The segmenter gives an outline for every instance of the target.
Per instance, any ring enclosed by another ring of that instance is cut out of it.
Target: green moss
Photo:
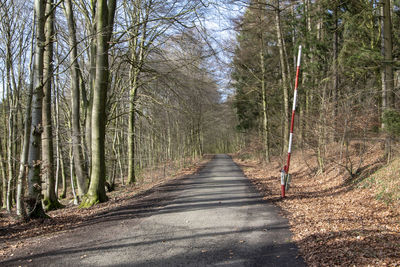
[[[81,205],[80,203],[79,208],[89,208],[99,203],[100,203],[98,196],[96,195],[93,196],[85,195],[82,200]]]
[[[65,207],[65,206],[61,204],[58,200],[53,201],[48,198],[45,198],[43,201],[43,203],[45,211],[48,211],[60,209]]]
[[[91,194],[87,193],[82,199],[82,201],[80,205],[79,204],[79,208],[89,208],[97,204],[102,202],[106,202],[108,199],[108,198],[104,193],[104,197],[103,198],[98,195],[100,194]]]

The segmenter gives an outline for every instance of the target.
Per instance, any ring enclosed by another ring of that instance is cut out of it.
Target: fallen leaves
[[[360,188],[349,182],[345,172],[341,170],[334,164],[327,164],[326,171],[323,175],[314,175],[317,164],[311,152],[302,152],[305,154],[299,155],[294,154],[291,169],[293,177],[291,187],[284,201],[280,197],[279,164],[278,160],[266,165],[254,160],[235,160],[243,169],[245,174],[264,195],[264,199],[273,202],[281,208],[289,220],[294,240],[297,244],[304,259],[309,266],[400,266],[400,214],[398,209],[389,208],[384,202],[376,200],[373,188]],[[382,152],[378,150],[373,150],[371,155],[366,156],[362,167],[366,169],[377,164],[378,158],[373,156]]]

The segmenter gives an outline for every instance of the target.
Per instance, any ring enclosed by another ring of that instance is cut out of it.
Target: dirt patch
[[[81,209],[71,204],[72,200],[69,200],[63,204],[69,204],[66,208],[46,213],[51,217],[48,219],[32,220],[27,222],[21,222],[14,216],[7,214],[4,210],[0,214],[0,260],[3,260],[10,256],[13,256],[13,252],[17,249],[26,248],[36,242],[41,242],[34,239],[41,238],[49,238],[61,233],[71,230],[86,224],[91,221],[121,206],[134,204],[132,202],[144,201],[147,206],[152,205],[161,200],[156,197],[158,190],[167,190],[168,185],[173,185],[181,179],[198,172],[212,157],[208,156],[202,160],[195,162],[193,166],[181,170],[174,176],[167,177],[160,179],[153,179],[157,181],[133,187],[118,187],[115,191],[108,193],[109,201],[99,204],[87,209]]]
[[[299,247],[301,253],[308,265],[317,266],[400,266],[400,214],[395,202],[390,206],[381,201],[377,200],[375,188],[362,186],[361,181],[383,165],[382,160],[377,155],[382,155],[379,147],[371,147],[363,157],[359,169],[356,174],[352,176],[337,162],[331,161],[326,164],[325,173],[317,175],[317,162],[311,151],[293,154],[290,172],[293,176],[291,187],[284,201],[280,196],[280,174],[281,164],[277,158],[269,164],[262,164],[258,161],[248,159],[242,160],[236,157],[235,161],[243,168],[245,174],[265,196],[266,201],[272,201],[282,209],[289,220],[295,241]]]

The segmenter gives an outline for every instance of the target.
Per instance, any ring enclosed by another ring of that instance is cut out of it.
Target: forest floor
[[[14,211],[10,214],[3,210],[0,213],[0,260],[13,256],[13,251],[29,245],[31,239],[41,236],[47,237],[61,233],[77,227],[94,217],[109,210],[123,205],[135,199],[140,199],[157,190],[158,187],[174,179],[181,179],[191,175],[199,171],[213,156],[209,155],[201,159],[194,161],[191,166],[182,169],[178,171],[173,175],[161,175],[158,173],[152,177],[150,181],[141,184],[137,186],[117,186],[116,190],[107,193],[109,199],[107,202],[99,204],[87,209],[81,209],[72,204],[72,195],[60,201],[66,206],[65,208],[48,212],[49,218],[24,222],[17,218]],[[147,173],[146,177],[152,176],[151,173]]]
[[[293,153],[290,169],[292,176],[291,186],[284,200],[280,196],[280,171],[283,165],[283,159],[275,158],[268,164],[264,164],[257,160],[253,160],[245,153],[240,153],[234,156],[235,162],[242,167],[245,174],[264,195],[265,200],[273,202],[280,207],[289,220],[294,240],[298,246],[301,254],[309,266],[400,266],[400,159],[395,159],[388,165],[380,155],[384,155],[382,149],[379,145],[369,145],[361,152],[356,152],[359,147],[355,143],[348,157],[340,160],[340,146],[333,146],[328,148],[329,152],[325,161],[325,171],[322,175],[318,170],[318,164],[313,150]],[[353,176],[349,171],[353,167]]]

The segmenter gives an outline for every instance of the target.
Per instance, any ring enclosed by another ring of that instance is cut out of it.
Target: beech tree
[[[109,86],[109,64],[108,60],[109,50],[109,45],[112,35],[117,0],[98,0],[96,8],[96,27],[97,31],[96,40],[96,72],[95,85],[93,93],[93,97],[91,125],[92,129],[91,134],[91,145],[92,161],[90,183],[87,194],[82,202],[81,207],[89,207],[99,202],[103,202],[107,200],[105,189],[106,174],[105,157],[105,126],[107,93]]]
[[[43,74],[44,64],[45,31],[45,21],[46,17],[45,10],[45,0],[35,0],[34,5],[35,10],[36,38],[34,64],[34,87],[32,99],[32,110],[31,131],[28,159],[28,166],[29,170],[28,175],[28,194],[27,205],[29,218],[45,217],[46,215],[43,209],[41,195],[42,184],[41,179],[41,161],[40,157],[41,145],[41,136],[43,131],[42,116],[42,106],[43,94],[44,78]]]
[[[58,201],[55,191],[54,164],[53,139],[52,116],[51,108],[52,98],[53,69],[54,67],[53,56],[55,36],[54,28],[55,10],[55,6],[53,0],[47,0],[45,11],[46,20],[45,25],[45,40],[44,63],[44,70],[43,77],[44,75],[43,95],[42,118],[43,132],[41,136],[42,140],[42,162],[41,166],[42,170],[42,176],[46,183],[46,187],[43,201],[46,210],[54,210],[63,206]]]
[[[2,204],[11,212],[16,201],[18,215],[24,216],[26,203],[28,218],[45,217],[45,211],[61,207],[59,199],[74,194],[77,202],[82,199],[82,208],[106,200],[105,185],[111,190],[119,185],[116,180],[144,183],[144,174],[162,168],[165,175],[187,165],[208,151],[228,151],[234,142],[213,138],[213,144],[206,144],[205,140],[214,136],[210,130],[218,125],[214,111],[218,109],[220,96],[210,61],[214,53],[205,39],[206,35],[199,22],[207,6],[204,1],[125,1],[118,7],[115,1],[64,1],[56,2],[52,1],[35,1],[35,23],[26,23],[32,15],[30,3],[23,1],[0,1],[2,12],[1,29],[5,37],[0,43],[0,74],[5,86],[0,100],[1,118],[0,139],[0,152]],[[24,196],[25,172],[28,171],[28,197]],[[59,15],[62,7],[66,17]],[[114,19],[118,23],[114,30]]]
[[[81,141],[80,112],[80,96],[82,88],[80,88],[80,83],[81,71],[78,62],[78,45],[76,35],[76,27],[71,0],[65,0],[64,10],[68,23],[68,28],[69,32],[68,36],[68,40],[71,51],[70,56],[71,89],[71,105],[72,143],[74,162],[74,167],[77,178],[78,191],[81,199],[87,191],[87,173],[84,167],[84,162]]]

